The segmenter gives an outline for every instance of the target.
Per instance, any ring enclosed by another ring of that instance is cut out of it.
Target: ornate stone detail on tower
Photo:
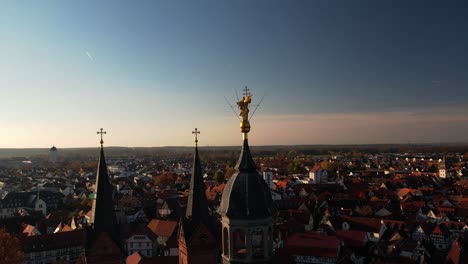
[[[250,130],[249,113],[249,107],[252,100],[252,96],[246,86],[244,90],[244,96],[237,104],[240,111],[240,129],[243,134],[243,146],[242,151],[236,166],[237,171],[228,181],[223,192],[221,204],[218,211],[222,218],[222,242],[223,248],[222,259],[222,263],[267,263],[271,261],[273,244],[272,237],[272,214],[274,209],[270,189],[262,177],[257,171],[256,165],[251,155],[248,143],[248,134]]]

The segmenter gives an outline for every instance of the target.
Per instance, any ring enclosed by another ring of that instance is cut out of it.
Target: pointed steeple
[[[251,154],[248,142],[248,138],[244,135],[243,146],[243,147],[238,161],[235,168],[240,171],[243,172],[256,172],[256,165]]]
[[[196,144],[195,149],[195,153],[193,163],[193,169],[190,182],[190,187],[187,206],[186,213],[186,218],[191,218],[192,222],[197,224],[202,223],[208,227],[210,226],[209,219],[208,203],[206,197],[206,188],[203,180],[202,169],[199,156],[198,147],[197,142],[198,144],[197,134],[200,133],[197,128],[191,133],[194,133],[196,137],[195,142]]]
[[[97,172],[95,192],[95,198],[93,202],[92,211],[92,216],[91,220],[94,225],[94,231],[96,235],[100,233],[105,232],[109,234],[112,238],[117,239],[116,230],[116,219],[114,209],[114,205],[112,196],[113,192],[113,188],[109,181],[108,170],[104,154],[103,142],[102,138],[102,134],[106,134],[102,131],[97,133],[101,135],[101,142],[100,155]]]
[[[181,219],[178,239],[179,245],[179,263],[192,264],[198,263],[215,264],[218,256],[216,238],[216,229],[209,213],[208,204],[205,191],[205,184],[204,184],[198,149],[198,135],[200,133],[197,128],[192,132],[195,136],[195,153],[193,163],[193,169],[191,177],[187,208],[185,217]]]

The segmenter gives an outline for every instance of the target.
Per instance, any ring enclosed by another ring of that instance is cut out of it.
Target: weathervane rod
[[[232,105],[231,105],[225,96],[224,97],[225,99],[228,105],[229,105],[232,110],[234,114],[238,119],[240,122],[241,120],[239,116]]]
[[[261,104],[265,96],[265,93],[259,102],[256,106],[252,114],[249,119],[249,121],[251,120],[258,108]]]
[[[236,97],[237,97],[237,101],[241,100],[239,98],[239,97],[238,93],[236,89],[234,89]]]

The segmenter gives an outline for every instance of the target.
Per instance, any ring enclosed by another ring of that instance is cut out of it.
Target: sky
[[[61,147],[91,147],[99,145],[98,128],[106,129],[105,145],[137,147],[193,145],[192,129],[200,129],[199,144],[203,146],[242,145],[238,120],[224,97],[233,105],[244,86],[248,86],[253,94],[255,104],[265,97],[251,121],[250,143],[254,145],[420,143],[468,142],[468,5],[460,1],[326,1],[250,1],[246,0],[158,1],[6,1],[0,6],[0,148]]]

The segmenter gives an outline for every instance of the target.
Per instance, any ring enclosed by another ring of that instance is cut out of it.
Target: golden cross
[[[249,93],[250,89],[246,88],[248,87],[246,85],[244,89],[243,88],[244,94],[242,94],[246,97],[250,95],[250,91]]]
[[[106,134],[106,131],[103,131],[103,128],[100,128],[100,131],[97,132],[97,134],[100,134],[101,138],[100,142],[101,146],[102,148],[103,146],[103,142],[104,144],[103,138],[103,134]]]
[[[200,132],[196,127],[193,132],[192,130],[192,134],[196,135],[195,136],[195,141],[197,147],[198,144],[198,134],[200,134]]]

